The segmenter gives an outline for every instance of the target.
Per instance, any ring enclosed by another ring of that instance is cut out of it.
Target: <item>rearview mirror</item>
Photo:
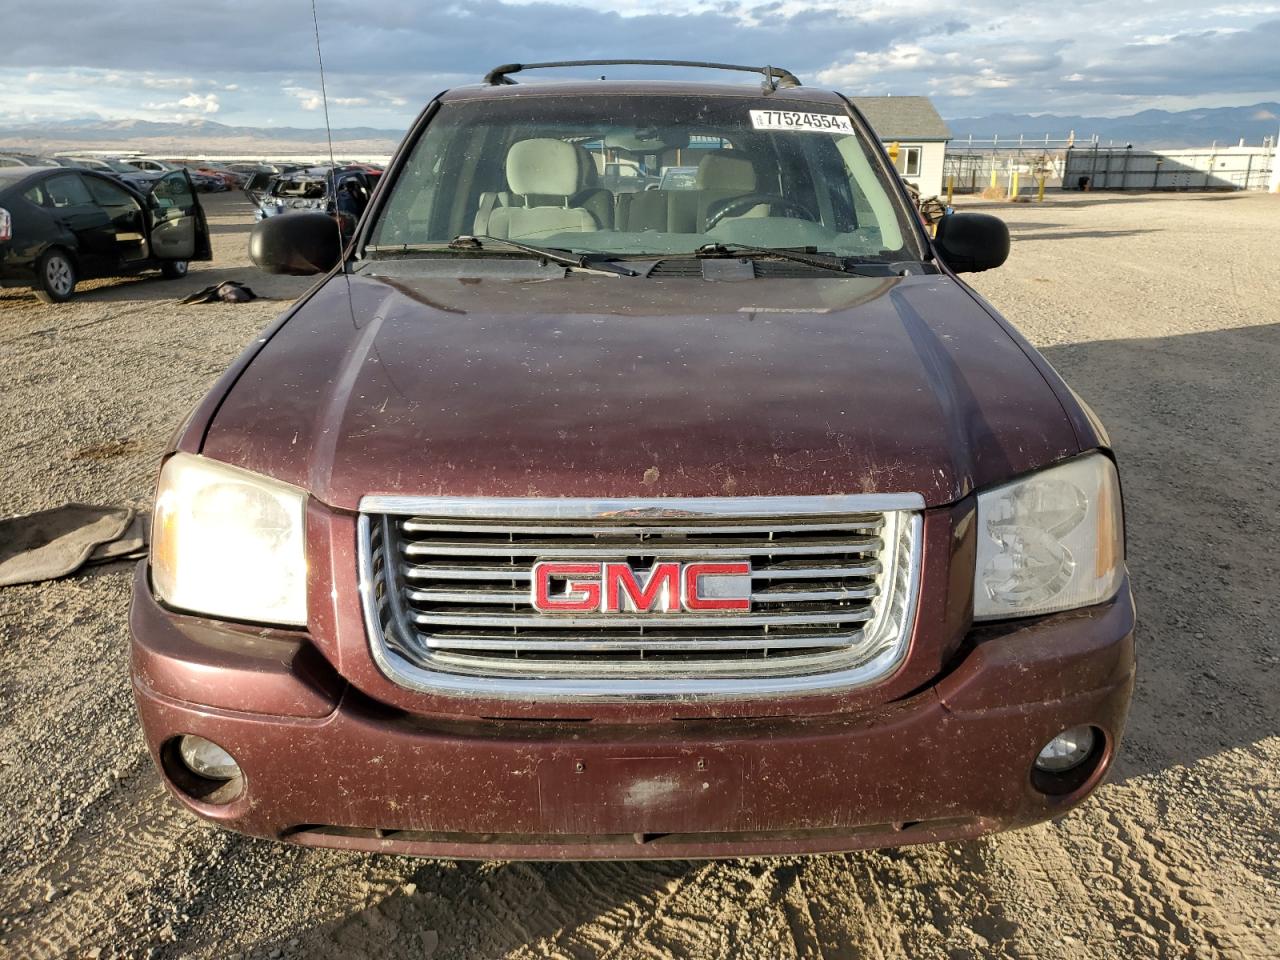
[[[327,213],[311,211],[297,211],[269,217],[257,223],[252,230],[249,243],[249,256],[258,268],[268,273],[303,276],[329,272],[342,259],[343,247],[338,221]]]
[[[1007,225],[997,217],[979,213],[950,213],[942,217],[937,224],[933,245],[945,263],[956,273],[979,272],[996,268],[1004,264],[1010,253],[1010,235]]]

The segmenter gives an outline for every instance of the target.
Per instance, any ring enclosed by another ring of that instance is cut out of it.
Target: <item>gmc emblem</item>
[[[531,602],[536,611],[547,613],[606,613],[746,612],[751,609],[751,563],[743,561],[723,562],[658,562],[646,573],[639,575],[627,562],[562,562],[542,561],[534,564]]]

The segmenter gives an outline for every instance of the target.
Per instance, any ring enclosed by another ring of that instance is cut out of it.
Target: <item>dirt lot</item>
[[[1058,957],[1280,957],[1280,504],[1276,458],[1280,443],[1280,278],[1275,241],[1280,198],[1260,195],[1133,197],[1071,195],[1037,205],[1000,206],[1016,237],[1010,265],[975,282],[1048,356],[1110,425],[1126,482],[1132,571],[1140,612],[1141,669],[1131,724],[1118,767],[1094,800],[1056,824],[968,843],[816,858],[716,863],[509,865],[435,862],[309,851],[233,836],[200,823],[168,801],[145,754],[129,695],[125,622],[130,570],[117,566],[57,583],[0,590],[0,955],[19,957],[597,957]],[[249,207],[226,198],[211,202],[219,260],[185,279],[99,282],[66,308],[43,307],[19,292],[0,292],[0,516],[74,501],[147,505],[158,457],[171,431],[228,362],[283,305],[175,307],[173,298],[219,278],[238,277],[271,297],[295,297],[306,284],[260,276],[243,261]]]

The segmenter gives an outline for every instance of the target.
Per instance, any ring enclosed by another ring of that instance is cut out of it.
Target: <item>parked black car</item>
[[[80,278],[127,275],[158,268],[168,279],[185,276],[190,260],[211,260],[210,238],[205,216],[185,171],[170,172],[134,187],[102,173],[86,169],[58,167],[0,167],[0,287],[31,287],[41,300],[51,303],[69,301]]]

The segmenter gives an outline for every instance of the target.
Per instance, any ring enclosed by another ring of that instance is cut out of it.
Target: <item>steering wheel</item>
[[[776,207],[798,214],[800,219],[815,222],[819,221],[808,208],[798,202],[780,195],[761,193],[753,193],[744,196],[727,198],[714,203],[709,207],[705,230],[711,230],[727,217],[734,214],[744,212],[756,206],[767,204],[771,210]]]

